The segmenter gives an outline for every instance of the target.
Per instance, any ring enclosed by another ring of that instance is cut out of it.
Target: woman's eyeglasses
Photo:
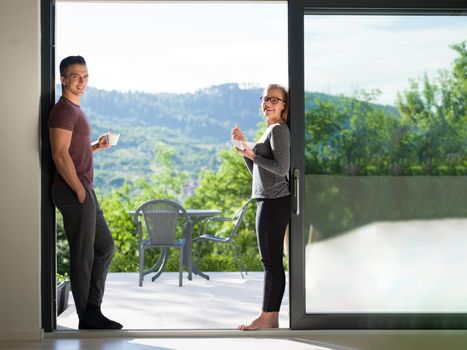
[[[270,103],[274,105],[276,104],[280,101],[284,102],[285,104],[285,100],[275,97],[271,97],[264,96],[260,97],[261,102],[263,103],[272,102]]]

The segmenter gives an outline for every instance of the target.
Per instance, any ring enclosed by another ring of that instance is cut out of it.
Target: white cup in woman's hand
[[[241,150],[244,150],[245,148],[242,143],[242,142],[238,140],[232,139],[231,141],[235,147]]]

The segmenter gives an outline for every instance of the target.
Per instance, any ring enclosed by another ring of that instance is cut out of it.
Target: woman
[[[282,257],[284,236],[287,225],[290,219],[291,206],[288,179],[290,164],[290,133],[287,125],[288,117],[288,95],[285,88],[275,83],[266,87],[261,98],[261,109],[267,124],[267,129],[253,148],[249,147],[238,125],[232,129],[232,139],[240,141],[243,147],[235,147],[236,151],[243,155],[247,166],[252,176],[252,198],[256,198],[257,203],[256,220],[257,238],[263,266],[265,272],[262,310],[258,316],[249,323],[237,327],[242,330],[253,330],[263,328],[279,328],[279,311],[285,288],[285,275]]]

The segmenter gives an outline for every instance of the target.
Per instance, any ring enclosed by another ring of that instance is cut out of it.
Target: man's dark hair
[[[62,60],[59,67],[61,76],[65,76],[66,75],[66,71],[69,66],[75,64],[86,65],[85,59],[81,56],[68,56]]]

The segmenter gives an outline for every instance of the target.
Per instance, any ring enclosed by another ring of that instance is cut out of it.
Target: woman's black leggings
[[[285,231],[286,227],[290,220],[291,202],[290,204],[290,196],[271,199],[257,199],[256,226],[257,236],[261,259],[265,273],[264,280],[263,305],[262,310],[266,312],[279,312],[285,288],[285,275],[283,263],[283,246]]]

